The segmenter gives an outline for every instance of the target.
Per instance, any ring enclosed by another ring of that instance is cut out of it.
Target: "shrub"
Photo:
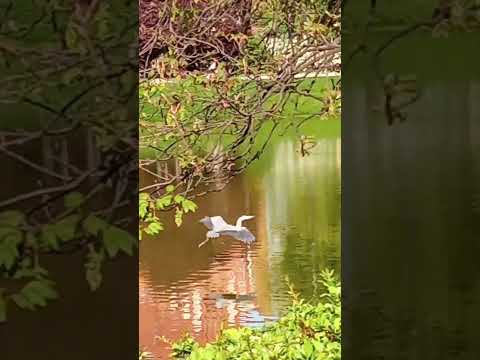
[[[335,277],[332,271],[325,270],[322,274],[322,283],[326,290],[321,301],[316,304],[308,303],[301,299],[292,291],[293,303],[284,316],[276,323],[259,329],[243,328],[234,328],[223,330],[215,342],[202,346],[188,335],[178,342],[172,345],[172,358],[177,359],[200,360],[271,360],[316,359],[335,360],[341,358],[341,309],[340,298],[341,292],[340,283]]]

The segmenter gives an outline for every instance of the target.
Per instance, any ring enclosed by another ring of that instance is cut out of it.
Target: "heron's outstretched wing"
[[[214,230],[217,231],[223,229],[230,227],[229,226],[221,216],[215,216],[210,218]]]
[[[199,221],[204,225],[210,230],[214,229],[213,228],[213,224],[210,217],[207,217],[209,216],[203,218]]]
[[[255,236],[247,229],[243,229],[239,231],[222,231],[221,234],[230,236],[238,240],[248,244],[254,241],[255,241]]]

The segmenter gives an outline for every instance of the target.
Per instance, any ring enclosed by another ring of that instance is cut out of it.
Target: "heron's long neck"
[[[242,227],[242,223],[244,219],[243,220],[243,216],[242,216],[238,218],[236,223],[236,227]]]

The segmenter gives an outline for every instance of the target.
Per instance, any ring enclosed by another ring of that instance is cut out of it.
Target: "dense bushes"
[[[309,38],[300,48],[310,52],[318,51],[339,38],[340,22],[340,0],[334,0],[160,0],[140,0],[139,56],[140,74],[142,78],[172,78],[193,71],[205,71],[212,65],[212,61],[224,62],[235,72],[245,72],[245,67],[271,61],[267,61],[270,46],[280,41],[286,49],[290,49],[293,42],[299,43],[300,39]]]
[[[292,292],[293,296],[293,303],[284,316],[274,324],[260,329],[242,328],[224,330],[213,343],[202,346],[188,336],[172,346],[172,358],[177,359],[200,360],[266,360],[323,359],[333,360],[341,358],[341,329],[340,282],[336,279],[331,271],[324,271],[322,275],[322,283],[326,290],[322,300],[317,304],[307,303]]]

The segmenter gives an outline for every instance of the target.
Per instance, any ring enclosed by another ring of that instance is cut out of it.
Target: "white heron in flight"
[[[225,222],[225,221],[221,216],[205,217],[199,221],[206,226],[209,230],[206,235],[207,239],[199,245],[199,247],[206,243],[206,242],[212,238],[217,238],[223,235],[231,236],[232,237],[247,244],[251,243],[255,240],[255,236],[245,227],[241,225],[244,220],[249,220],[254,218],[254,216],[242,215],[237,220],[236,225],[231,225]]]

